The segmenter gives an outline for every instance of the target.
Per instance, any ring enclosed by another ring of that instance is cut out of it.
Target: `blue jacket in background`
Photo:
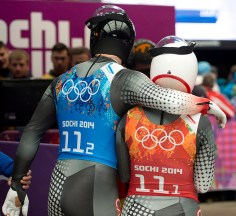
[[[5,175],[3,176],[10,177],[12,175],[13,171],[13,163],[14,163],[13,159],[8,156],[2,152],[0,150],[0,175]]]

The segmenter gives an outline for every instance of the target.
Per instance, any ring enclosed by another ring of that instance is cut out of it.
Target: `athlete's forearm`
[[[216,154],[216,145],[214,140],[214,136],[211,125],[203,130],[199,131],[197,136],[201,143],[200,147],[197,153],[195,162],[194,167],[194,179],[195,187],[199,192],[204,193],[208,191],[212,184],[212,182],[214,178],[214,167]]]

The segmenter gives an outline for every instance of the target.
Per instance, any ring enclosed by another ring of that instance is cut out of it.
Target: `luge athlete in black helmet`
[[[58,159],[52,174],[48,205],[48,216],[58,216],[62,215],[73,216],[111,216],[120,215],[119,201],[116,182],[116,175],[117,161],[115,147],[115,135],[117,123],[122,115],[129,109],[138,104],[176,114],[189,113],[207,112],[210,105],[208,99],[204,99],[185,93],[159,87],[153,83],[142,73],[129,70],[121,66],[126,60],[132,48],[135,36],[135,32],[133,24],[123,9],[109,5],[100,7],[86,23],[91,30],[91,51],[94,57],[88,61],[77,65],[54,80],[44,94],[30,121],[27,125],[21,138],[15,161],[13,181],[5,202],[14,214],[16,210],[15,204],[15,196],[18,196],[23,206],[26,194],[21,188],[19,180],[26,174],[37,151],[43,133],[57,121],[60,133],[60,145]],[[217,107],[212,107],[221,122],[225,123],[225,117]]]

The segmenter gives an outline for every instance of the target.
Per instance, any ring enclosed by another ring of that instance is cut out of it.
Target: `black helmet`
[[[133,46],[132,53],[133,57],[135,62],[138,62],[142,64],[151,64],[152,57],[149,52],[149,50],[155,47],[155,43],[148,39],[139,39],[135,41]]]
[[[124,10],[119,7],[112,5],[104,5],[96,10],[92,18],[86,21],[86,25],[91,29],[90,44],[90,49],[93,57],[97,54],[108,54],[115,55],[122,59],[122,63],[126,62],[127,59],[131,51],[134,42],[135,36],[135,30],[134,26],[132,22]]]

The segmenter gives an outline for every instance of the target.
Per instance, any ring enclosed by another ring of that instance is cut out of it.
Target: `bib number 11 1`
[[[170,194],[181,194],[178,191],[178,185],[173,185],[174,192],[172,192],[164,190],[164,177],[162,176],[155,176],[154,174],[153,179],[156,179],[158,184],[157,185],[157,189],[153,189],[152,191],[153,193]],[[145,187],[145,179],[144,175],[139,174],[135,174],[136,177],[139,178],[140,183],[140,187],[135,190],[138,192],[151,192],[151,190]]]

